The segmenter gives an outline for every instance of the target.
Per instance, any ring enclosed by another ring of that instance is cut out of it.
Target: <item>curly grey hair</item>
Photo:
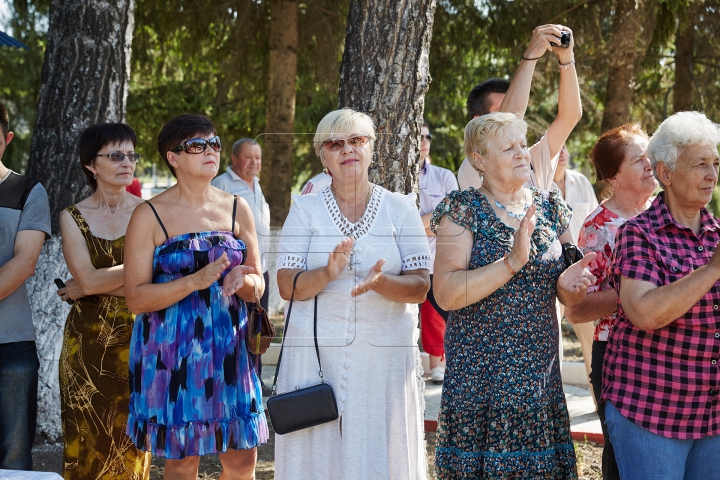
[[[713,122],[700,112],[691,111],[677,113],[664,120],[650,139],[647,152],[655,178],[662,185],[657,174],[657,165],[662,162],[671,172],[676,169],[679,148],[694,145],[712,145],[716,146],[720,144],[720,125]]]

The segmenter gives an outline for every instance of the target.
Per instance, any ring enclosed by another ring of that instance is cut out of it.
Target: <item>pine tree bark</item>
[[[41,181],[48,193],[51,211],[53,237],[45,243],[38,262],[35,275],[27,280],[41,364],[38,398],[38,435],[53,442],[61,437],[58,362],[65,320],[68,312],[67,305],[59,301],[52,279],[70,277],[61,253],[61,239],[59,233],[59,215],[63,208],[78,202],[90,193],[77,154],[77,141],[83,129],[95,123],[124,121],[129,82],[131,45],[134,22],[134,0],[52,0],[38,110],[26,175]]]
[[[681,21],[678,27],[675,44],[676,48],[675,57],[675,82],[673,92],[673,111],[676,112],[692,110],[694,86],[693,85],[693,72],[695,37],[695,19],[691,12],[692,7],[688,7],[688,17],[687,21]]]
[[[651,0],[618,0],[616,4],[611,45],[609,56],[608,76],[605,100],[605,107],[601,127],[603,132],[621,125],[630,121],[630,109],[634,95],[636,71],[643,59],[651,37],[648,33],[648,24],[645,20],[648,15],[652,15],[654,7]]]
[[[294,175],[292,166],[295,114],[298,30],[298,0],[271,0],[270,44],[268,70],[268,86],[266,104],[266,120],[263,157],[267,166],[262,171],[260,180],[263,193],[268,200],[272,227],[282,227],[290,209],[290,192]]]
[[[428,60],[436,2],[432,0],[409,1],[405,0],[353,0],[349,13],[344,53],[342,59],[340,79],[339,107],[349,107],[368,114],[374,119],[377,136],[369,179],[391,191],[406,193],[417,191],[420,133],[424,108],[424,100],[430,81]]]

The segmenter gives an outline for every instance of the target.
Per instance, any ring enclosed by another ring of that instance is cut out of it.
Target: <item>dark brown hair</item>
[[[92,165],[99,151],[108,144],[119,143],[127,141],[131,142],[135,148],[137,141],[137,137],[132,128],[125,124],[121,123],[105,123],[88,126],[81,134],[78,143],[78,152],[80,159],[83,172],[86,176],[89,184],[93,190],[97,190],[97,183],[92,172],[86,167]]]
[[[605,181],[612,178],[617,174],[626,154],[625,149],[634,136],[640,136],[646,139],[650,138],[638,123],[628,123],[605,132],[598,140],[590,153],[590,157],[596,173],[597,179]]]
[[[9,117],[8,112],[4,104],[0,101],[0,128],[2,131],[3,137],[7,136],[9,129]]]
[[[495,93],[505,94],[508,90],[510,86],[510,82],[508,80],[496,78],[491,78],[475,86],[471,91],[468,97],[466,105],[468,114],[470,120],[478,116],[482,116],[488,114],[491,106],[489,99],[490,94]]]
[[[216,130],[211,120],[203,115],[195,114],[182,114],[174,117],[165,124],[158,135],[158,152],[173,176],[176,177],[175,169],[169,164],[167,157],[167,153],[178,148],[186,140],[197,137],[201,135],[217,135]]]

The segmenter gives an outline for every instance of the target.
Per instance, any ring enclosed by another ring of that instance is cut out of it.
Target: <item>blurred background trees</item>
[[[651,134],[662,120],[678,110],[693,109],[704,111],[713,121],[720,121],[720,83],[718,76],[720,52],[720,0],[437,0],[429,59],[432,79],[425,100],[424,115],[434,133],[431,156],[433,163],[455,170],[462,160],[462,131],[468,119],[465,108],[466,95],[475,84],[489,77],[511,78],[535,26],[548,22],[568,25],[574,32],[584,111],[584,116],[567,143],[577,165],[585,165],[590,148],[603,130],[627,121],[637,121]],[[137,0],[127,119],[140,136],[138,151],[144,154],[145,168],[155,162],[161,171],[165,168],[156,151],[155,138],[163,122],[182,111],[209,114],[228,147],[237,138],[262,136],[267,127],[271,8],[271,0],[171,0],[167,2]],[[295,191],[312,175],[320,171],[320,164],[311,147],[311,135],[322,116],[338,106],[338,86],[350,0],[310,0],[297,3],[297,50],[292,181]],[[17,139],[4,160],[15,170],[25,171],[37,106],[50,0],[2,0],[9,9],[2,26],[31,49],[27,51],[0,49],[0,100],[8,104]],[[537,65],[527,117],[531,142],[544,131],[555,116],[558,76],[554,55],[546,55]],[[264,156],[265,172],[272,168],[273,158]],[[229,147],[222,156],[229,162]]]

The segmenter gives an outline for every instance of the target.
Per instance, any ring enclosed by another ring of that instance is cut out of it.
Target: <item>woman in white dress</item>
[[[277,278],[281,296],[288,301],[291,296],[293,279],[298,272],[303,272],[298,279],[277,389],[279,393],[319,383],[317,359],[313,345],[313,316],[314,296],[318,298],[318,340],[325,381],[334,389],[340,417],[337,421],[276,437],[275,464],[276,479],[423,479],[427,476],[420,395],[416,368],[418,303],[424,302],[429,286],[429,250],[414,194],[404,195],[391,192],[368,181],[368,168],[371,162],[375,135],[373,123],[369,115],[342,108],[326,115],[320,123],[314,138],[315,149],[323,164],[332,173],[333,183],[315,194],[298,197],[292,205],[280,239]]]

